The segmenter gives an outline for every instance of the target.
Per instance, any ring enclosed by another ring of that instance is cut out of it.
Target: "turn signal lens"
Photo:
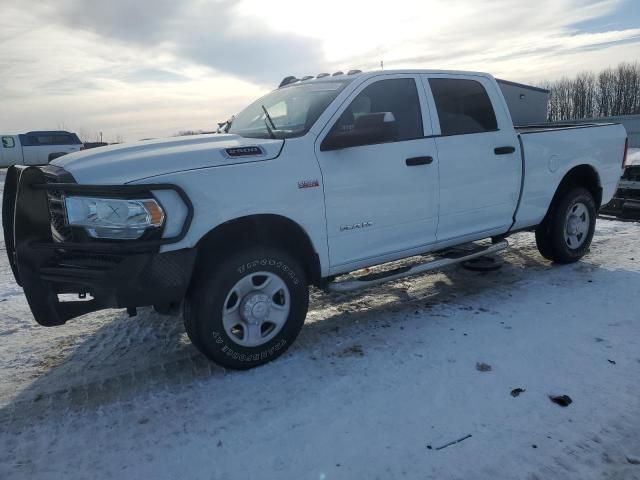
[[[147,201],[143,201],[144,208],[145,208],[149,216],[149,221],[152,226],[158,226],[162,225],[164,218],[164,213],[158,203],[154,200]]]

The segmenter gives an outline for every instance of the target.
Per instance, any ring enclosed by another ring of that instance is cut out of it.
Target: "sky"
[[[486,71],[498,77],[532,84],[587,70],[598,70],[624,62],[640,61],[640,0],[422,0],[364,1],[328,0],[309,2],[302,0],[47,0],[0,0],[0,133],[15,133],[43,129],[67,129],[79,133],[84,140],[95,140],[101,131],[105,141],[134,141],[144,138],[169,136],[184,130],[210,130],[259,96],[275,88],[283,77],[353,69],[378,70],[383,60],[385,69],[408,68],[451,69]]]

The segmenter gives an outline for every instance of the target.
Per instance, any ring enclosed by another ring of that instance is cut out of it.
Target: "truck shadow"
[[[98,313],[101,326],[91,333],[63,338],[38,365],[41,374],[0,410],[0,429],[7,432],[19,432],[36,422],[43,421],[62,411],[90,411],[102,406],[176,388],[190,388],[203,380],[252,374],[248,372],[226,371],[210,362],[191,345],[184,331],[181,318],[160,316],[150,309],[142,309],[137,318],[129,319],[126,314],[107,311]],[[284,356],[269,367],[303,371],[298,374],[310,375],[309,366],[327,372],[322,362],[335,358],[336,339],[352,341],[365,349],[375,346],[376,338],[362,333],[389,326],[390,316],[419,314],[427,321],[433,316],[447,316],[446,322],[456,323],[455,309],[439,309],[439,305],[457,304],[463,310],[473,309],[486,291],[498,291],[507,297],[518,288],[517,283],[534,272],[543,272],[555,267],[540,257],[529,241],[518,249],[509,250],[501,256],[504,265],[499,271],[484,273],[473,272],[457,267],[441,272],[384,284],[363,292],[348,294],[329,294],[312,289],[310,313],[298,340]],[[386,341],[393,342],[394,328],[385,331]],[[447,311],[447,315],[435,314],[441,310]],[[572,268],[580,272],[577,264],[566,268]],[[308,363],[308,357],[319,362]],[[590,274],[595,266],[583,274]]]

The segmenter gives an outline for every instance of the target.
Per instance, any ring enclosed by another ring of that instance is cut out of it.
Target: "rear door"
[[[423,74],[422,78],[428,97],[437,115],[433,116],[440,180],[440,206],[437,239],[441,241],[467,236],[480,237],[506,231],[510,227],[519,196],[522,164],[519,143],[499,92],[488,78],[481,76],[468,76],[441,74]]]
[[[431,127],[426,99],[418,75],[393,74],[377,76],[364,81],[342,105],[321,132],[316,142],[316,155],[322,172],[331,267],[331,271],[344,271],[382,259],[398,258],[409,250],[423,247],[434,242],[437,227],[438,185],[437,158],[434,139],[430,137]],[[369,138],[349,147],[329,150],[322,148],[323,140],[336,131],[347,132],[357,127],[359,120],[376,113],[393,120],[395,131],[390,138]]]
[[[35,165],[46,164],[47,160],[41,162],[41,158],[48,158],[48,142],[51,142],[51,137],[49,136],[30,134],[21,134],[20,139],[23,149],[24,165]]]

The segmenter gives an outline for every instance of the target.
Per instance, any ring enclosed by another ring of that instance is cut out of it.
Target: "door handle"
[[[406,161],[406,165],[409,166],[415,166],[431,164],[433,161],[433,157],[429,156],[423,156],[421,157],[417,157],[407,158]]]
[[[514,153],[516,149],[512,146],[504,146],[502,147],[498,147],[494,149],[494,153],[497,155],[502,155]]]

